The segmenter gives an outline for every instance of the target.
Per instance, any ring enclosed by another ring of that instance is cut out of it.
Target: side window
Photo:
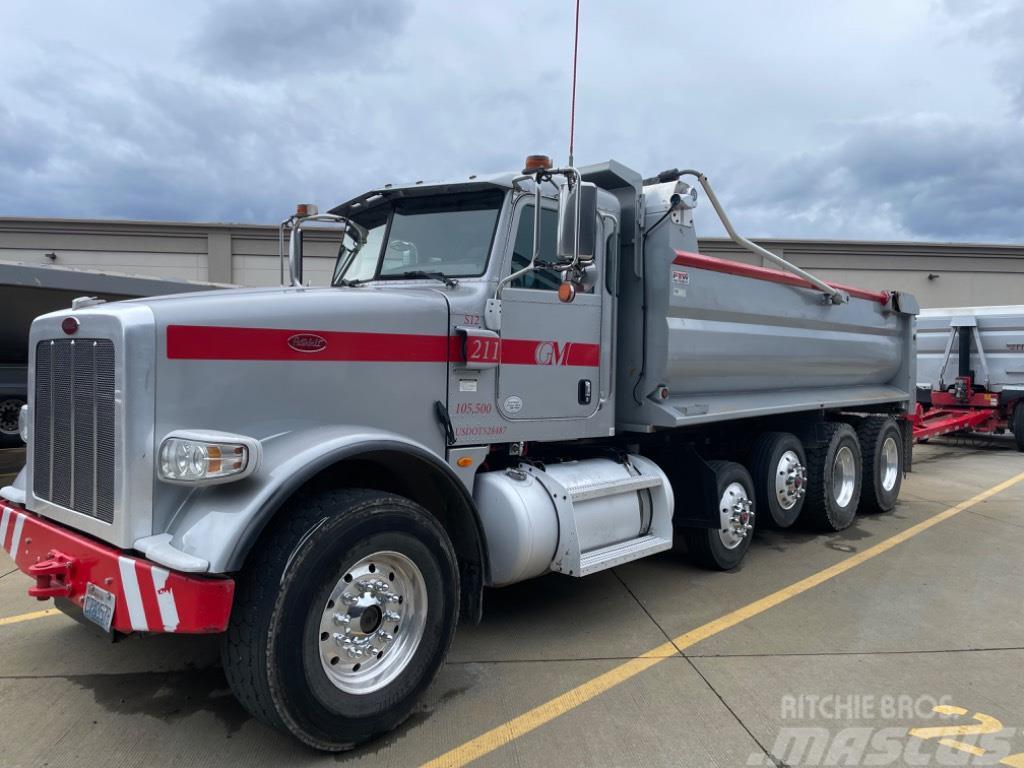
[[[534,205],[524,205],[521,211],[513,248],[512,272],[519,271],[528,265],[532,256],[535,209]],[[539,262],[554,262],[556,258],[557,212],[549,209],[541,209],[541,228]],[[510,283],[510,287],[540,290],[557,290],[561,282],[561,275],[559,271],[551,269],[536,269],[517,278]]]

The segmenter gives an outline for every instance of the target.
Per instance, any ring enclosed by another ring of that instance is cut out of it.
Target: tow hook
[[[50,550],[47,554],[47,559],[38,562],[28,567],[28,574],[36,579],[36,586],[28,589],[28,594],[41,601],[57,597],[69,597],[72,593],[73,587],[71,579],[77,560],[55,550]]]

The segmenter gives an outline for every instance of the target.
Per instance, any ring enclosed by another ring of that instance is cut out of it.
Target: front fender
[[[482,533],[470,493],[444,459],[421,444],[397,433],[355,426],[323,426],[276,435],[262,441],[263,459],[258,470],[248,477],[235,483],[195,488],[189,493],[173,516],[165,533],[137,540],[134,546],[149,558],[175,569],[194,572],[227,573],[239,570],[260,533],[282,504],[304,484],[323,470],[341,461],[368,453],[386,451],[412,457],[427,464],[449,494],[454,494],[474,522],[473,538],[481,566],[485,568]]]

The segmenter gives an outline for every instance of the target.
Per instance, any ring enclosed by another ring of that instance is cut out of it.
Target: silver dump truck
[[[678,538],[695,560],[711,568],[735,569],[749,548],[755,525],[846,528],[858,510],[892,510],[908,463],[915,380],[914,297],[827,284],[736,235],[703,174],[669,170],[650,180],[614,161],[578,169],[556,168],[543,156],[531,156],[522,172],[434,185],[385,186],[321,214],[305,205],[281,226],[288,259],[282,287],[202,293],[78,306],[36,318],[31,330],[29,402],[20,415],[28,462],[15,484],[3,489],[2,542],[19,568],[36,580],[29,593],[111,633],[222,633],[223,667],[238,698],[253,715],[320,750],[345,750],[402,723],[443,662],[458,621],[481,617],[483,591],[550,573],[581,577],[670,549]],[[692,218],[698,190],[681,179],[695,176],[732,236],[779,269],[700,256]],[[341,244],[331,287],[304,286],[301,234],[311,226],[338,227]]]

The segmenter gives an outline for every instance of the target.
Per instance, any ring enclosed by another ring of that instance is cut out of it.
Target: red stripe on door
[[[600,359],[600,346],[596,344],[575,342],[542,341],[528,340],[504,339],[501,343],[501,364],[534,365],[558,365],[565,366],[598,367]]]

